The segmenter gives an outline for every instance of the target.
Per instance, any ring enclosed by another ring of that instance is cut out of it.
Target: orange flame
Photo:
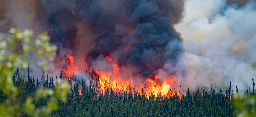
[[[106,59],[110,61],[112,61],[112,59],[109,55],[105,57],[107,58]]]
[[[98,94],[102,93],[105,94],[107,89],[109,92],[110,88],[113,92],[117,93],[125,91],[128,93],[132,93],[135,91],[142,94],[142,92],[149,100],[149,96],[153,95],[155,97],[164,97],[173,96],[177,94],[177,96],[181,97],[180,93],[176,91],[174,91],[171,87],[176,80],[176,76],[174,75],[168,77],[163,81],[157,76],[159,75],[150,76],[142,83],[147,84],[142,88],[141,84],[137,85],[136,86],[133,80],[134,79],[125,80],[121,77],[120,70],[116,59],[111,57],[112,56],[106,56],[107,60],[112,63],[112,68],[110,71],[104,72],[97,69],[95,71],[96,74],[99,75],[97,83]],[[74,65],[74,57],[69,54],[67,56],[66,54],[67,62],[69,63],[67,67],[64,71],[69,81],[72,80],[71,77],[73,73],[76,74],[78,73],[78,69],[79,68]],[[82,87],[83,89],[82,85],[79,89],[79,95],[83,95],[82,92]],[[90,67],[90,70],[91,76],[93,71],[92,67]],[[60,64],[60,60],[58,59],[59,64]],[[142,90],[141,89],[143,89],[143,93]]]
[[[129,85],[130,85],[129,81],[123,81],[120,75],[119,68],[115,60],[115,63],[112,65],[113,71],[107,72],[102,72],[97,69],[95,71],[99,76],[98,87],[99,85],[99,90],[101,93],[102,91],[104,95],[105,93],[105,89],[112,89],[112,90],[117,92],[120,91],[128,91]],[[105,58],[108,59],[110,61],[112,61],[112,58],[108,56]]]
[[[112,89],[114,92],[125,91],[129,92],[130,91],[130,87],[133,86],[133,80],[122,80],[124,79],[120,76],[119,67],[116,61],[116,59],[112,59],[110,56],[106,56],[106,59],[111,62],[113,62],[112,67],[112,71],[107,72],[99,71],[99,69],[96,69],[95,71],[99,76],[98,85],[99,89],[99,92],[105,94],[105,91],[109,89]],[[160,83],[160,79],[159,81],[157,74],[156,76],[155,74],[154,79],[146,78],[148,79],[144,82],[150,85],[144,89],[145,91],[144,93],[148,99],[150,95],[154,95],[156,97],[162,96],[161,97],[171,96],[175,95],[174,91],[171,88],[171,86],[176,79],[176,77],[175,75],[171,76],[168,77],[168,81],[166,80],[165,79],[163,83]],[[133,91],[138,91],[141,93],[140,91],[141,87],[142,86],[133,88],[135,90]],[[176,94],[179,96],[179,93]]]
[[[74,72],[74,74],[77,74],[78,73],[78,69],[74,64],[74,57],[69,54],[67,55],[66,56],[67,60],[69,64],[66,71],[65,69],[64,72],[66,74],[67,78],[70,78]]]
[[[154,95],[155,97],[162,96],[162,97],[171,96],[175,95],[176,94],[172,91],[171,86],[176,79],[176,76],[172,76],[168,77],[169,81],[168,83],[165,79],[164,82],[162,84],[158,83],[155,81],[149,78],[146,81],[150,83],[150,86],[146,88],[146,96],[149,97],[150,95]],[[157,77],[159,76],[155,75],[155,80],[159,78]]]
[[[90,72],[92,75],[92,67],[90,67]]]
[[[82,92],[82,85],[81,88],[79,90],[79,95],[83,95]]]

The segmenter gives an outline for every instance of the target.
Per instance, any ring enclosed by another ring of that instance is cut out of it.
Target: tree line
[[[228,89],[223,91],[221,89],[217,91],[211,86],[210,91],[205,88],[198,89],[194,92],[187,88],[186,94],[181,96],[176,95],[167,97],[155,97],[152,95],[148,98],[143,94],[139,93],[135,91],[131,93],[126,91],[120,92],[115,92],[110,89],[106,90],[106,94],[98,93],[97,88],[92,85],[86,87],[84,79],[82,82],[74,84],[68,94],[68,98],[66,102],[62,102],[58,101],[58,108],[56,111],[52,112],[50,116],[66,117],[81,116],[87,116],[98,117],[103,116],[114,117],[125,116],[123,117],[143,116],[154,117],[159,116],[170,117],[183,116],[181,117],[194,116],[198,117],[205,116],[227,116],[232,117],[236,115],[235,111],[233,91],[231,91],[231,84]],[[24,103],[26,97],[33,95],[37,89],[44,87],[53,89],[57,83],[54,83],[54,78],[59,79],[62,75],[54,77],[50,77],[42,75],[41,82],[29,75],[29,69],[27,77],[21,74],[18,68],[13,78],[14,84],[17,87],[18,93],[17,103]],[[48,98],[43,98],[35,104],[37,109],[47,104]],[[3,94],[2,96],[2,91],[0,91],[0,103],[7,99]],[[24,112],[18,116],[28,116]]]

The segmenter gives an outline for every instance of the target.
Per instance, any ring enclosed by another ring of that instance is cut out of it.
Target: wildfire
[[[77,74],[78,72],[78,66],[77,68],[74,64],[74,57],[69,54],[67,55],[66,56],[68,63],[67,67],[68,68],[64,69],[64,73],[66,74],[67,78],[69,78],[73,75],[71,74]]]
[[[129,92],[131,86],[134,86],[132,78],[131,80],[123,80],[123,79],[120,75],[118,64],[117,65],[116,59],[111,58],[110,56],[106,56],[106,59],[111,62],[113,62],[112,67],[113,70],[108,72],[104,72],[100,71],[97,69],[95,70],[96,72],[99,76],[98,87],[99,85],[99,92],[105,94],[105,90],[110,89],[111,89],[116,92],[122,91],[126,91]],[[158,76],[156,75],[155,74],[154,79],[149,78],[145,81],[147,85],[149,86],[144,88],[145,92],[143,92],[146,96],[147,97],[149,98],[150,95],[154,95],[156,97],[160,96],[164,97],[167,96],[171,96],[175,95],[174,91],[171,88],[171,86],[176,79],[176,75],[175,77],[174,75],[169,77],[162,83],[161,84],[159,79],[158,81]],[[140,92],[141,86],[137,87],[132,87],[134,90]]]
[[[79,90],[79,95],[83,95],[82,92],[82,85],[81,88]]]
[[[176,80],[176,77],[174,77],[171,79],[171,83],[169,83],[165,80],[162,84],[157,84],[156,81],[149,79],[145,80],[150,83],[150,85],[147,89],[146,87],[146,93],[147,97],[151,95],[151,94],[155,96],[155,97],[162,96],[162,97],[167,96],[172,96],[176,94],[172,91],[171,87],[172,83]]]
[[[102,72],[97,69],[95,70],[98,75],[99,75],[99,79],[98,84],[100,93],[101,92],[103,92],[103,94],[105,93],[105,89],[111,89],[118,92],[119,91],[127,91],[129,90],[129,86],[131,82],[127,81],[123,81],[120,75],[119,68],[116,62],[116,60],[112,66],[113,70],[114,71],[106,72]],[[109,56],[106,57],[106,59],[110,60],[108,61],[113,61],[113,59]]]
[[[109,71],[100,71],[99,69],[93,70],[91,66],[90,68],[90,72],[94,75],[93,71],[94,72],[98,75],[97,86],[98,94],[105,94],[108,89],[108,93],[111,90],[116,93],[124,92],[125,91],[129,93],[129,92],[134,94],[134,90],[138,93],[144,94],[147,98],[152,95],[155,97],[160,97],[158,96],[164,97],[173,96],[177,94],[177,96],[181,97],[181,96],[178,91],[174,91],[171,87],[176,80],[176,76],[174,75],[168,77],[163,80],[165,81],[161,81],[158,75],[150,76],[144,81],[141,83],[134,83],[133,79],[126,80],[121,76],[119,67],[117,63],[117,59],[113,58],[109,56],[104,57],[112,64],[112,69]],[[71,80],[72,74],[76,74],[78,73],[78,69],[79,68],[74,65],[74,57],[68,54],[66,57],[67,63],[64,70],[62,71],[65,73],[68,80]],[[79,89],[79,95],[83,95],[82,92],[82,87],[83,89],[82,85]],[[59,64],[60,64],[60,60],[58,59]],[[146,87],[143,87],[143,83],[144,85]]]

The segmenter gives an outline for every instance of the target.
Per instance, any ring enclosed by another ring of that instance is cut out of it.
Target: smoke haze
[[[219,87],[224,88],[229,86],[229,81],[232,81],[233,90],[236,84],[240,89],[245,89],[252,85],[252,78],[255,78],[255,71],[253,71],[251,66],[256,60],[255,56],[256,48],[256,32],[255,28],[256,24],[256,6],[255,2],[251,1],[240,7],[237,4],[228,6],[225,0],[187,0],[185,3],[185,12],[183,20],[174,27],[179,32],[180,32],[183,39],[184,52],[180,62],[181,67],[177,69],[185,69],[185,77],[182,72],[177,79],[180,83],[184,83],[185,87],[190,87],[194,89],[198,87],[207,86],[216,83]]]
[[[120,67],[132,66],[139,70],[134,72],[134,74],[139,74],[145,77],[155,74],[156,70],[163,68],[164,63],[168,61],[172,61],[172,63],[177,63],[177,57],[183,50],[180,36],[173,27],[173,25],[181,20],[183,9],[183,1],[173,0],[174,1],[164,0],[143,0],[137,1],[123,0],[119,1],[111,0],[98,0],[60,1],[44,0],[42,3],[45,10],[48,21],[50,24],[50,34],[52,38],[52,42],[65,48],[69,48],[77,57],[74,57],[81,60],[85,59],[87,64],[95,69],[110,66],[92,66],[94,65],[98,65],[98,62],[102,63],[100,57],[110,56],[117,59],[117,62]],[[169,44],[170,43],[176,43],[177,46],[167,49]],[[75,38],[78,32],[82,32],[79,38]],[[89,45],[81,48],[77,46],[84,44]],[[84,27],[78,27],[78,25],[84,25]]]
[[[37,34],[44,31],[48,31],[51,38],[51,42],[58,46],[58,57],[63,58],[66,54],[70,54],[74,56],[76,65],[82,69],[88,69],[90,67],[108,71],[112,64],[104,58],[110,55],[113,59],[117,57],[117,63],[120,67],[121,75],[126,78],[133,78],[141,80],[151,75],[157,74],[162,81],[167,76],[174,74],[178,75],[177,81],[173,84],[178,88],[180,84],[185,89],[189,87],[195,89],[204,86],[209,86],[216,83],[221,88],[225,88],[229,86],[229,81],[232,81],[232,87],[246,88],[251,85],[251,81],[256,75],[252,69],[251,64],[256,61],[256,29],[256,14],[255,9],[256,5],[255,1],[239,0],[137,0],[41,0],[0,0],[0,31],[5,32],[10,26],[17,26],[22,29],[32,29]],[[56,70],[54,63],[50,63],[52,70]]]

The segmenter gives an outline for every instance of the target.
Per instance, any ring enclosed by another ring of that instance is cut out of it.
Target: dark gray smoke
[[[183,7],[183,0],[104,0],[43,0],[42,2],[50,28],[50,34],[53,43],[54,43],[61,47],[68,48],[78,56],[83,56],[86,60],[89,67],[100,56],[106,56],[110,55],[115,58],[118,58],[117,62],[120,67],[125,66],[128,64],[134,66],[139,69],[138,73],[147,76],[155,74],[156,70],[163,68],[163,66],[167,61],[171,64],[175,65],[178,56],[183,50],[180,36],[173,27],[174,24],[179,22],[182,17]],[[79,44],[86,44],[86,42],[91,43],[84,47],[78,48],[73,46],[79,46]],[[86,27],[87,28],[78,29],[78,22]],[[81,34],[81,38],[78,39],[77,34],[80,31],[88,34]],[[75,51],[83,49],[86,51]],[[171,48],[170,45],[174,45]]]
[[[189,88],[195,89],[202,86],[209,86],[214,83],[225,89],[228,85],[229,81],[232,81],[232,85],[238,85],[239,88],[246,87],[251,84],[251,78],[255,78],[255,71],[250,67],[255,61],[256,41],[255,30],[256,12],[255,8],[256,4],[255,0],[151,0],[0,0],[0,32],[4,33],[8,31],[10,27],[17,26],[21,29],[32,29],[35,35],[44,31],[48,31],[51,37],[51,41],[59,47],[58,54],[58,58],[65,58],[66,53],[75,56],[74,62],[79,68],[86,67],[98,68],[101,70],[111,70],[113,62],[110,62],[103,57],[109,55],[117,59],[117,62],[120,67],[120,71],[123,78],[131,78],[138,79],[142,75],[147,77],[148,75],[157,74],[160,78],[165,78],[176,71],[177,76],[176,85],[181,84],[184,89]],[[51,63],[51,71],[59,72]],[[181,56],[177,65],[178,58],[183,49],[185,51]],[[181,43],[181,38],[175,29],[180,33],[183,40],[183,46]],[[42,73],[33,72],[37,75]],[[32,40],[36,39],[38,37],[33,37]]]

